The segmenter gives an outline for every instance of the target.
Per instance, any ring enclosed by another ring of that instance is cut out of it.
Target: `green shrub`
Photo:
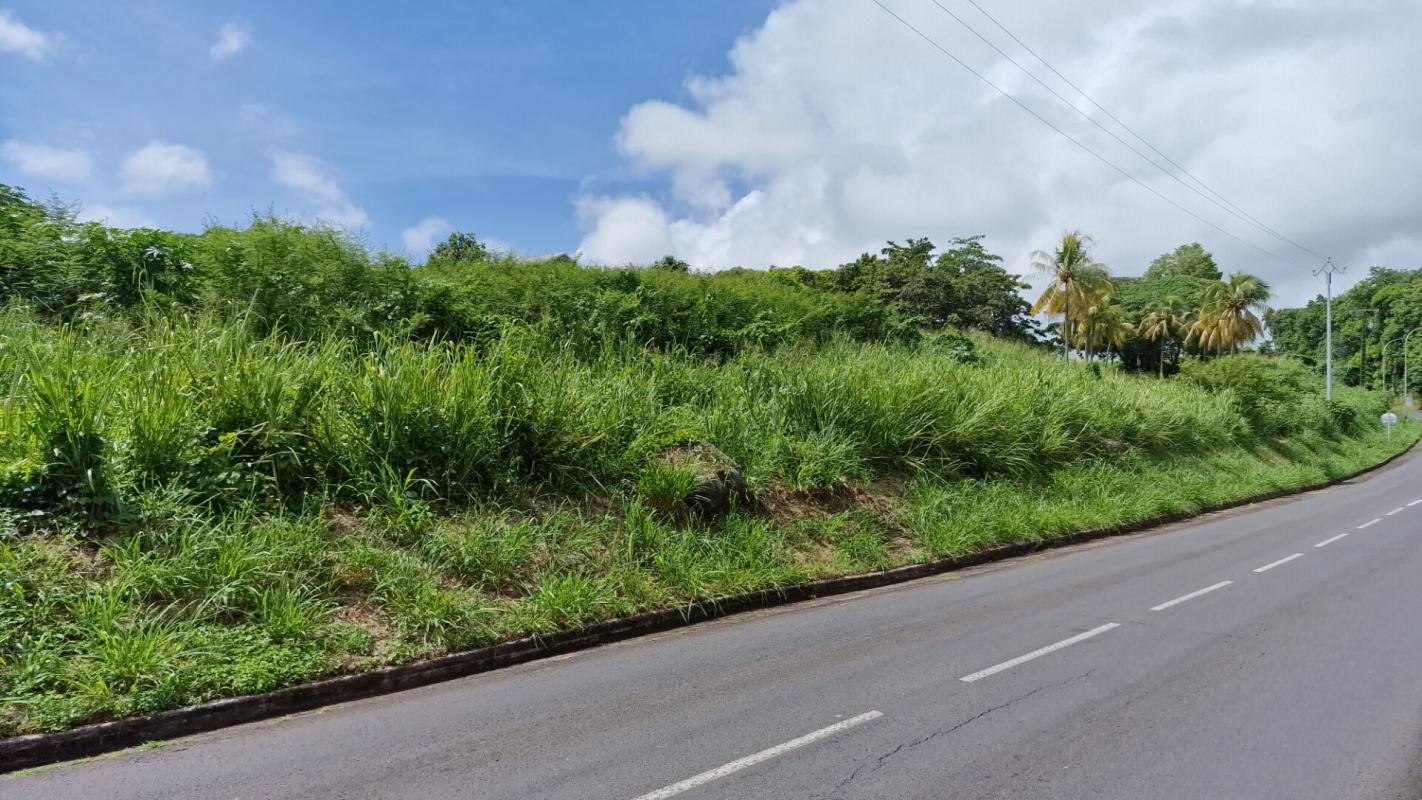
[[[1355,433],[1370,412],[1381,413],[1387,403],[1381,396],[1360,390],[1339,388],[1334,394],[1339,398],[1329,403],[1324,402],[1318,376],[1304,364],[1289,358],[1264,356],[1255,354],[1236,354],[1203,361],[1186,362],[1181,373],[1189,381],[1211,392],[1228,393],[1229,399],[1249,423],[1250,432],[1257,437],[1285,436],[1307,431],[1327,433]]]

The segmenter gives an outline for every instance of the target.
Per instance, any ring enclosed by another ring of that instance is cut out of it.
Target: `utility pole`
[[[1331,286],[1333,274],[1337,272],[1345,272],[1344,268],[1335,265],[1330,257],[1319,269],[1314,271],[1314,276],[1322,273],[1325,277],[1326,289],[1326,400],[1332,400],[1332,337],[1331,314]]]

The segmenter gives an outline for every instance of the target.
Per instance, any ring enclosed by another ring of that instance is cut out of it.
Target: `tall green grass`
[[[497,335],[472,341],[341,335],[302,339],[223,315],[185,317],[155,308],[140,324],[98,316],[58,326],[13,309],[0,317],[0,539],[0,733],[58,729],[88,720],[146,712],[593,622],[645,609],[959,553],[996,544],[1189,510],[1277,487],[1302,485],[1374,462],[1417,436],[1413,429],[1390,444],[1359,426],[1382,406],[1375,396],[1343,391],[1331,407],[1299,389],[1256,398],[1249,365],[1167,382],[1131,376],[983,338],[915,346],[836,339],[707,356],[671,342],[649,350],[636,336],[591,343],[527,324],[502,321]],[[761,502],[718,521],[673,513],[690,480],[660,456],[688,442],[712,442],[737,463]],[[1275,449],[1280,431],[1289,433],[1289,454]]]
[[[759,483],[782,479],[801,489],[828,489],[843,476],[1023,477],[1125,452],[1204,452],[1251,437],[1250,426],[1229,396],[1180,381],[1160,382],[1064,364],[1029,349],[983,341],[984,360],[965,364],[924,348],[847,342],[744,354],[724,363],[645,349],[634,342],[609,343],[589,355],[527,328],[512,328],[487,346],[378,339],[368,348],[336,337],[303,344],[280,335],[256,335],[240,323],[159,318],[137,331],[112,323],[36,330],[38,324],[14,313],[0,321],[0,369],[16,377],[0,420],[0,451],[29,468],[11,472],[0,499],[16,508],[80,510],[91,518],[121,517],[143,493],[162,489],[212,506],[259,500],[298,507],[310,497],[387,498],[392,480],[427,500],[460,506],[549,492],[572,496],[632,486],[657,453],[683,441],[710,440],[727,452]]]

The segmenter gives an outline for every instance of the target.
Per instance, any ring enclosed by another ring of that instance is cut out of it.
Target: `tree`
[[[1311,366],[1321,366],[1325,331],[1325,310],[1322,296],[1302,307],[1271,310],[1266,313],[1265,320],[1270,331],[1273,347],[1276,352],[1294,357]]]
[[[896,306],[903,315],[923,317],[934,327],[948,326],[971,328],[1007,337],[1026,338],[1030,326],[1029,305],[1018,292],[1025,287],[1018,276],[1007,272],[1000,266],[1001,258],[982,247],[981,236],[952,239],[949,247],[930,262],[912,261],[915,266],[906,276],[897,294]]]
[[[1033,325],[1028,306],[1018,292],[1025,287],[1019,277],[1001,268],[1001,258],[982,247],[981,236],[953,238],[949,246],[935,256],[935,246],[928,238],[910,239],[901,245],[890,240],[877,257],[867,253],[835,270],[832,284],[844,291],[867,293],[898,311],[904,318],[917,318],[930,327],[953,326],[971,328],[1013,338],[1028,338]]]
[[[1158,375],[1163,378],[1166,348],[1167,344],[1180,340],[1186,335],[1193,316],[1186,308],[1184,301],[1178,297],[1171,297],[1155,306],[1137,323],[1137,331],[1142,338],[1157,343]]]
[[[690,269],[690,264],[671,255],[666,255],[651,264],[649,268],[684,273],[688,273]]]
[[[1096,261],[1089,254],[1090,238],[1076,230],[1065,233],[1053,252],[1037,251],[1033,253],[1033,267],[1050,280],[1038,300],[1030,309],[1032,314],[1043,313],[1062,316],[1062,333],[1065,357],[1077,334],[1073,329],[1074,319],[1089,306],[1096,292],[1110,285],[1107,268]]]
[[[982,245],[982,235],[953,238],[949,246],[938,257],[931,272],[938,291],[934,296],[938,304],[934,314],[945,323],[976,329],[1004,337],[1026,338],[1034,323],[1029,314],[1030,306],[1018,291],[1030,288],[1018,275],[1009,273],[1001,267],[1002,258],[987,251]]]
[[[450,234],[447,239],[436,246],[429,255],[429,260],[434,261],[461,262],[480,262],[489,260],[493,254],[483,243],[479,242],[474,234],[457,231]]]
[[[1339,374],[1348,382],[1365,383],[1380,375],[1384,343],[1392,342],[1388,354],[1396,354],[1400,336],[1422,323],[1422,271],[1373,267],[1365,278],[1333,298],[1333,340],[1335,368],[1343,367]],[[1297,358],[1322,372],[1325,346],[1325,298],[1320,294],[1300,308],[1270,310],[1265,317],[1274,351]],[[1400,377],[1401,359],[1388,357],[1388,374],[1381,376],[1387,381]],[[1370,358],[1363,363],[1364,349]]]
[[[1155,259],[1148,267],[1144,277],[1148,279],[1159,279],[1177,277],[1189,277],[1218,282],[1223,276],[1212,255],[1198,243],[1189,243],[1178,247],[1173,251],[1163,254]]]
[[[1211,285],[1205,292],[1205,305],[1191,329],[1191,337],[1203,350],[1221,353],[1227,348],[1233,353],[1242,345],[1263,336],[1264,326],[1260,316],[1265,311],[1264,304],[1271,295],[1269,284],[1258,278],[1236,270],[1227,280]]]
[[[1098,347],[1103,347],[1108,355],[1112,349],[1122,347],[1135,329],[1129,322],[1124,308],[1115,301],[1114,287],[1108,282],[1090,291],[1088,299],[1077,315],[1076,334],[1074,344],[1085,352],[1089,361],[1096,352]]]

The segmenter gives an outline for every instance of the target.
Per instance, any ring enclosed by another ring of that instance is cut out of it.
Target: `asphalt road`
[[[1349,484],[1162,529],[905,585],[733,618],[453,682],[1,779],[3,800],[259,798],[609,798],[974,798],[1265,799],[1422,798],[1422,457],[1413,456]]]

